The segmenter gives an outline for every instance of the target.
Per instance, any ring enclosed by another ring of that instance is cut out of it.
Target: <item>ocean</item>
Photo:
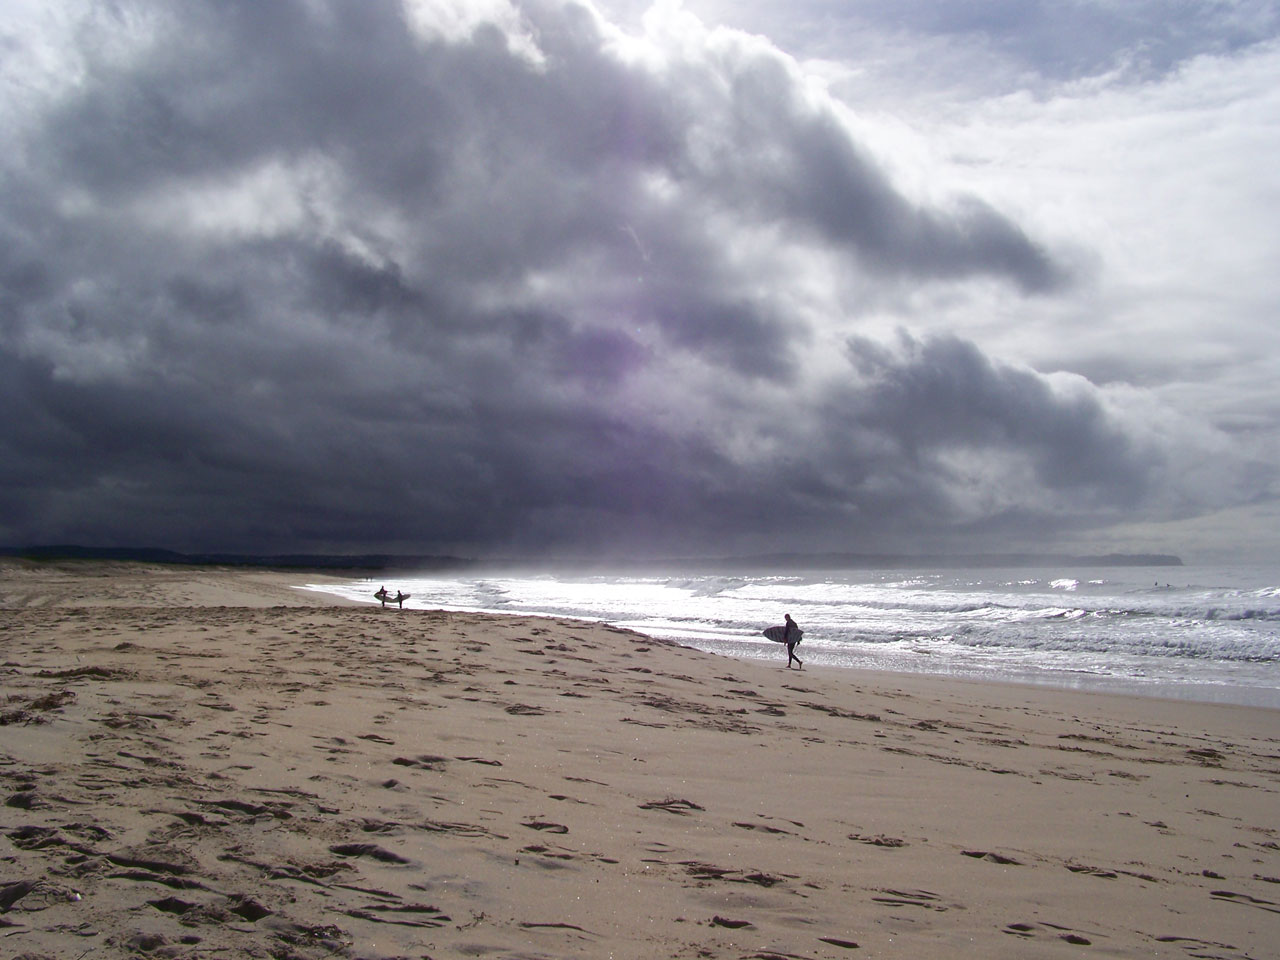
[[[759,635],[789,612],[805,632],[798,653],[807,665],[893,671],[1280,708],[1280,579],[1273,568],[1243,566],[1101,567],[1096,568],[863,570],[767,575],[731,575],[483,574],[424,575],[308,587],[372,604],[378,586],[411,594],[405,608],[550,615],[604,622],[725,656],[786,664],[785,648]]]

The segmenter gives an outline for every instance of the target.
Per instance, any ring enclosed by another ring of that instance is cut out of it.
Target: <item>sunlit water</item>
[[[374,604],[378,585],[412,594],[406,608],[551,615],[606,622],[723,655],[785,663],[785,649],[759,635],[789,612],[805,631],[799,654],[808,664],[934,674],[1267,706],[1280,708],[1280,587],[1274,570],[1249,567],[1102,567],[1095,569],[987,569],[900,571],[863,570],[805,575],[466,575],[407,577],[311,588]]]

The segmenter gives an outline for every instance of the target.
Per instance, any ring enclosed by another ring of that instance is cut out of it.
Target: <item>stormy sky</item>
[[[1272,0],[985,0],[688,0],[684,4],[571,0],[92,0],[74,4],[0,0],[0,544],[157,545],[182,551],[455,553],[470,556],[690,556],[771,551],[1163,550],[1195,560],[1280,557],[1280,10]]]

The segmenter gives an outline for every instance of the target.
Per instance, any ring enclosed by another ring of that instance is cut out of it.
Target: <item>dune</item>
[[[0,956],[33,958],[498,958],[1175,957],[1273,957],[1280,930],[1280,711],[840,670],[733,661],[600,624],[353,605],[294,588],[318,574],[118,564],[4,562],[0,567]]]

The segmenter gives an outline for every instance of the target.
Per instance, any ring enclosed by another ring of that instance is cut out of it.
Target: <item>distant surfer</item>
[[[398,590],[395,596],[392,596],[386,589],[384,585],[374,594],[375,598],[379,600],[384,608],[389,603],[397,603],[402,610],[404,600],[409,599],[410,595]]]
[[[795,655],[794,650],[800,641],[802,632],[789,614],[785,614],[784,641],[787,650],[788,658],[787,668],[790,670],[793,659],[801,670],[803,666],[802,661]]]

